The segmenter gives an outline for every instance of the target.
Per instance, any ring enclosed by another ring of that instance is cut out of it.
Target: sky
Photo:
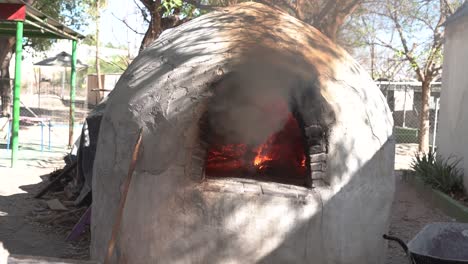
[[[123,45],[127,47],[131,50],[139,48],[143,35],[135,33],[124,24],[121,20],[125,20],[132,28],[138,32],[143,33],[146,31],[146,25],[144,22],[140,12],[133,0],[109,0],[107,7],[102,10],[101,15],[101,24],[100,22],[101,30],[101,43],[105,44],[107,43],[111,43],[115,45]],[[95,28],[94,23],[83,33],[88,34],[92,34]],[[134,0],[137,2],[140,0]]]

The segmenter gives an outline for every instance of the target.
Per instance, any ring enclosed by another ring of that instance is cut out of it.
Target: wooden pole
[[[143,129],[140,129],[139,133],[132,155],[128,173],[123,186],[123,192],[120,200],[115,222],[113,226],[111,237],[108,245],[107,254],[105,258],[104,264],[109,264],[112,255],[115,247],[115,243],[121,223],[124,208],[129,188],[132,178],[133,173],[135,169],[141,144],[142,136]]]

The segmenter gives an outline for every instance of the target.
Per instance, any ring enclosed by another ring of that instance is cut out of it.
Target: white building
[[[468,189],[468,76],[467,72],[468,64],[468,2],[464,2],[466,3],[452,16],[446,21],[443,71],[440,116],[440,124],[438,130],[437,138],[438,154],[443,157],[455,156],[461,159],[460,165],[464,170],[465,174],[464,179],[465,188]]]

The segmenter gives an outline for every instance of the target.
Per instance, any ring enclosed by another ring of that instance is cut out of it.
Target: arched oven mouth
[[[261,182],[268,182],[312,188],[314,180],[324,180],[327,169],[328,135],[328,125],[325,125],[323,115],[327,110],[319,93],[310,83],[304,83],[297,81],[286,83],[279,81],[271,81],[267,77],[257,76],[247,73],[243,75],[233,72],[212,85],[213,96],[206,100],[205,110],[199,120],[199,137],[202,154],[196,159],[203,159],[203,179],[248,179]]]
[[[275,122],[267,119],[280,117],[281,121],[280,125],[266,133],[259,133],[253,132],[247,128],[241,128],[234,131],[225,128],[219,129],[218,125],[224,125],[214,119],[226,120],[223,113],[213,113],[208,110],[200,120],[200,137],[203,147],[203,180],[224,179],[247,179],[262,182],[268,182],[312,188],[315,182],[324,183],[327,167],[327,132],[319,122],[306,126],[299,111],[290,103],[276,103],[271,105],[275,110],[265,110],[264,115],[260,118],[263,123]],[[257,129],[264,128],[260,124]]]
[[[305,130],[301,129],[300,122],[291,111],[285,114],[286,117],[281,127],[264,138],[256,142],[243,142],[238,140],[234,140],[212,132],[215,129],[210,129],[204,169],[206,179],[223,178],[228,178],[249,179],[267,182],[274,182],[302,186],[307,186],[307,175],[311,173],[307,164],[308,156],[306,145]]]

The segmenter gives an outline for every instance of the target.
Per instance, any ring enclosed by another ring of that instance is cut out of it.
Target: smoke
[[[215,95],[209,105],[208,116],[210,130],[227,143],[243,143],[252,146],[264,143],[270,136],[283,128],[287,121],[294,102],[292,90],[297,86],[299,79],[297,75],[291,74],[290,70],[284,68],[284,63],[276,60],[267,62],[261,55],[267,55],[258,53],[254,57],[250,57],[248,61],[238,65],[237,69],[215,85],[214,90]]]

